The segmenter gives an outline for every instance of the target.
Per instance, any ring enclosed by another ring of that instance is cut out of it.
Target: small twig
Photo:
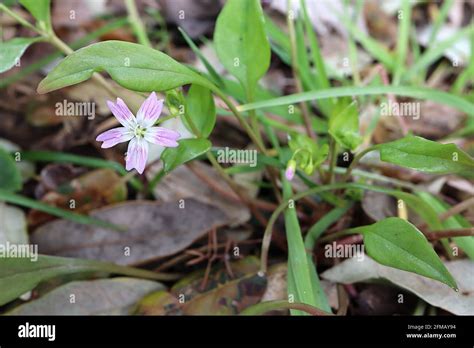
[[[440,220],[443,221],[453,216],[461,213],[466,210],[471,206],[474,205],[474,197],[470,198],[457,204],[441,214],[439,217]],[[417,226],[419,229],[423,229],[427,227],[427,223],[425,222]]]
[[[427,232],[423,232],[428,239],[431,240],[436,240],[446,238],[459,237],[470,236],[474,236],[474,227],[469,227],[471,228],[450,229],[435,231]]]

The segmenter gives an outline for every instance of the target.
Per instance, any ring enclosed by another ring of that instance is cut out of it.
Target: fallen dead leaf
[[[130,278],[115,278],[113,279],[104,279],[88,281],[74,281],[55,289],[38,299],[19,306],[7,314],[12,315],[122,315],[127,315],[133,310],[136,303],[150,292],[157,291],[164,288],[162,284],[153,281]]]
[[[348,284],[367,281],[371,279],[383,278],[398,286],[408,290],[430,304],[443,309],[457,315],[474,315],[474,276],[474,262],[469,260],[461,260],[446,262],[444,263],[452,275],[456,279],[459,289],[459,293],[445,285],[436,281],[408,272],[381,265],[366,256],[361,262],[353,258],[344,261],[338,265],[324,272],[321,276],[326,279],[334,282]]]
[[[177,253],[190,245],[196,240],[206,234],[210,229],[228,224],[229,220],[222,211],[217,208],[190,198],[185,200],[183,205],[179,202],[162,203],[142,201],[119,204],[93,211],[90,215],[99,219],[127,228],[127,231],[115,231],[108,229],[89,225],[85,225],[66,220],[57,220],[43,225],[32,234],[31,239],[33,243],[38,244],[40,253],[52,255],[109,261],[124,265],[131,265],[140,264]]]

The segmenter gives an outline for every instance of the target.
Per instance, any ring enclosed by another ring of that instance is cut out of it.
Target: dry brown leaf
[[[31,237],[32,243],[38,244],[40,253],[44,254],[109,261],[124,265],[140,264],[177,253],[190,245],[196,240],[204,235],[212,228],[226,225],[229,221],[223,212],[217,208],[191,198],[184,200],[184,209],[179,202],[162,203],[142,201],[125,203],[111,206],[94,211],[90,215],[99,219],[118,225],[126,227],[128,231],[113,231],[109,229],[88,225],[79,224],[68,220],[57,220],[43,225],[34,232]]]

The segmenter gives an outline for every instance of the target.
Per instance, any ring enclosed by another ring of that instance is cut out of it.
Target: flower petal
[[[145,168],[148,156],[148,143],[142,139],[134,138],[130,142],[128,148],[126,159],[126,170],[131,171],[134,167],[138,172],[140,174],[142,174]]]
[[[114,146],[120,143],[125,142],[133,138],[133,133],[125,127],[117,127],[119,128],[114,128],[104,132],[97,136],[96,141],[101,141],[104,143],[100,146],[103,148],[109,148]]]
[[[176,141],[180,138],[180,134],[178,132],[162,127],[152,127],[147,129],[144,137],[146,141],[166,147],[176,147],[179,145]]]
[[[152,127],[159,117],[162,111],[163,105],[163,100],[158,100],[155,92],[152,92],[148,98],[144,101],[137,113],[137,123],[145,128]]]
[[[116,104],[111,101],[107,101],[107,104],[112,113],[123,126],[129,128],[133,128],[136,123],[136,121],[135,117],[129,109],[123,100],[119,98],[117,98]]]

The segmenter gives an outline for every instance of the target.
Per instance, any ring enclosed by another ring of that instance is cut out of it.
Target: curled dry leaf
[[[229,221],[225,214],[217,208],[200,202],[194,199],[187,199],[183,202],[177,202],[159,203],[146,201],[120,204],[93,211],[91,215],[99,219],[125,227],[127,231],[114,231],[104,228],[80,224],[65,220],[57,220],[46,224],[37,229],[31,237],[32,242],[38,244],[40,252],[44,254],[109,261],[124,265],[139,264],[177,253],[187,247],[214,227],[226,225]]]
[[[12,311],[6,314],[13,315],[121,315],[127,315],[133,310],[136,303],[144,296],[150,293],[164,288],[163,284],[153,281],[130,278],[116,278],[112,279],[103,279],[88,281],[74,281],[55,289],[38,299],[17,307]]]
[[[457,315],[474,315],[474,277],[468,275],[474,274],[474,262],[469,260],[462,260],[445,262],[445,265],[456,280],[460,291],[456,292],[439,282],[415,274],[384,266],[377,263],[368,257],[364,257],[363,261],[354,258],[346,260],[340,264],[324,272],[321,276],[326,279],[335,282],[348,284],[358,282],[363,282],[372,279],[384,278],[396,285],[408,290],[430,304],[443,309]]]

